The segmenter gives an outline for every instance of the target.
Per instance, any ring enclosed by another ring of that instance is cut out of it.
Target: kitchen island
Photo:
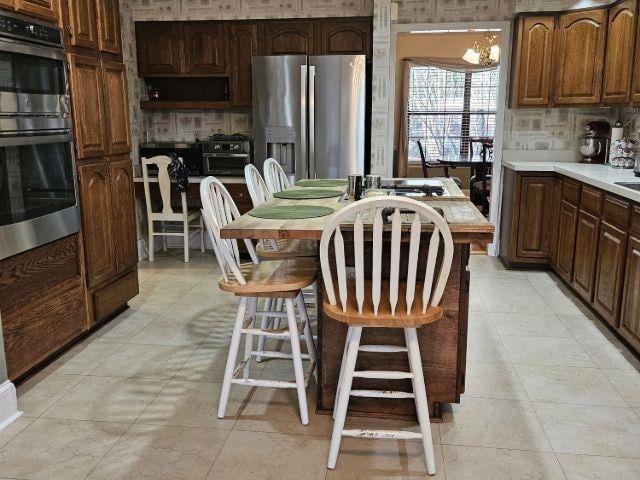
[[[469,290],[469,274],[468,265],[471,241],[488,242],[492,241],[494,228],[468,200],[425,200],[433,206],[440,208],[451,229],[455,245],[452,268],[442,303],[445,312],[442,320],[420,328],[418,332],[430,405],[430,414],[434,420],[441,419],[441,404],[458,402],[464,390],[466,359]],[[318,316],[318,351],[319,357],[317,407],[318,413],[331,413],[347,330],[345,325],[322,314],[321,301]],[[256,218],[246,214],[222,229],[222,238],[277,239],[309,239],[318,241],[330,216],[307,219],[272,220]],[[403,417],[414,416],[414,403],[412,399],[382,399],[355,397],[350,400],[350,414]],[[409,370],[406,356],[397,354],[375,355],[360,352],[358,368],[369,369]],[[366,343],[372,344],[384,342],[404,345],[402,330],[390,329],[368,329],[364,334]],[[355,388],[372,389],[378,388],[410,391],[410,384],[408,380],[382,382],[369,379],[359,379]],[[328,206],[337,211],[347,205],[336,197],[328,200],[272,200],[272,205],[294,205],[308,204]],[[347,226],[343,231],[345,239],[345,258],[354,258],[349,253],[350,244]],[[429,235],[423,235],[420,262],[425,261]],[[323,279],[319,278],[320,291],[323,295]],[[423,228],[427,233],[432,226],[426,223]]]

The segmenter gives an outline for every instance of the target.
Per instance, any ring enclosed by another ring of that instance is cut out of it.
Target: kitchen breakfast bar
[[[418,335],[429,401],[430,416],[437,421],[441,418],[443,404],[459,402],[465,388],[465,380],[470,273],[468,267],[471,242],[488,243],[493,239],[494,227],[482,215],[474,205],[461,195],[455,195],[453,199],[444,197],[424,200],[442,213],[450,227],[454,242],[453,264],[441,305],[444,309],[443,319],[418,329]],[[333,408],[335,395],[347,330],[347,326],[324,315],[322,311],[323,283],[318,269],[319,300],[317,330],[318,370],[317,413],[331,414]],[[262,240],[271,239],[306,240],[320,240],[324,228],[331,216],[302,219],[277,220],[257,218],[247,213],[221,229],[221,238]],[[349,414],[401,418],[415,416],[414,399],[352,397],[349,404]],[[392,353],[372,355],[362,351],[358,358],[358,369],[375,370],[409,370],[407,356]],[[370,344],[395,344],[404,346],[403,329],[365,329],[363,342]],[[355,380],[354,388],[411,391],[410,380],[381,380],[360,378]],[[338,211],[349,203],[335,197],[321,200],[295,200],[273,199],[266,205],[323,205]],[[423,234],[419,257],[419,272],[425,266],[429,235]],[[349,225],[342,228],[345,240],[345,257],[352,262],[354,257],[349,236]],[[365,264],[371,265],[371,243],[365,235]],[[389,267],[389,256],[385,255],[382,260],[384,273]],[[422,232],[429,232],[433,225],[424,223]],[[402,241],[408,240],[408,232],[403,227]],[[400,265],[400,272],[407,271],[406,265]],[[388,244],[383,251],[388,252]]]

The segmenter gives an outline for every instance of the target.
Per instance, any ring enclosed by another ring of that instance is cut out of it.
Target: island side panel
[[[429,400],[430,415],[436,420],[441,418],[440,404],[458,402],[464,387],[464,371],[466,364],[466,341],[468,312],[468,272],[469,244],[456,244],[451,272],[442,302],[444,313],[443,319],[419,329],[418,333]],[[317,409],[319,413],[328,413],[332,411],[347,329],[345,325],[324,315],[320,309],[318,326],[320,363]],[[389,399],[350,397],[349,415],[368,415],[405,418],[416,416],[413,399]],[[408,371],[409,367],[406,353],[382,354],[359,352],[357,369],[401,370]],[[403,329],[381,329],[371,328],[364,330],[362,344],[385,344],[404,345]],[[385,381],[366,379],[355,379],[353,389],[411,390],[410,380]],[[422,255],[418,270],[424,272],[426,258]],[[421,250],[427,253],[426,239]],[[324,288],[320,279],[321,295],[324,296]],[[406,271],[403,264],[400,271]]]

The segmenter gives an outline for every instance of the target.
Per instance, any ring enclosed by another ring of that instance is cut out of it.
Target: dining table
[[[435,422],[441,420],[443,404],[459,402],[465,388],[470,278],[469,263],[471,242],[489,243],[493,240],[494,227],[463,194],[454,198],[430,197],[417,197],[436,209],[446,220],[450,228],[454,243],[453,263],[441,304],[445,311],[442,320],[419,328],[418,333],[429,400],[430,415]],[[347,326],[323,314],[324,287],[321,273],[318,269],[317,346],[319,363],[316,402],[316,413],[328,414],[332,412],[347,330]],[[302,219],[292,218],[280,219],[258,218],[249,211],[221,229],[221,238],[263,240],[302,239],[319,241],[333,213],[323,216]],[[410,399],[387,399],[355,397],[350,400],[349,409],[350,415],[410,418],[415,416],[414,402]],[[324,207],[335,213],[353,202],[344,195],[346,187],[334,187],[337,196],[319,199],[274,199],[266,203],[267,207],[306,205]],[[358,361],[358,369],[408,370],[408,362],[403,354],[370,355],[363,351]],[[404,346],[404,337],[401,329],[368,329],[363,340],[370,344],[385,342]],[[357,379],[356,388],[375,389],[410,390],[409,380],[382,381],[373,379]],[[425,267],[430,234],[434,226],[424,221],[418,267]],[[349,232],[349,224],[341,226],[345,242],[345,258],[353,258],[353,244]],[[365,258],[370,258],[371,240],[365,235]],[[402,233],[402,241],[408,240],[410,220]],[[390,254],[383,258],[383,272],[389,268]],[[365,232],[373,227],[365,223]],[[401,265],[400,271],[406,271],[406,265]],[[451,179],[441,179],[446,185]],[[292,190],[306,187],[292,186]]]

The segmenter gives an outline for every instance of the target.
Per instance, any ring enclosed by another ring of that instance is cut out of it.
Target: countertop
[[[246,181],[244,177],[227,177],[221,176],[217,178],[224,184],[246,184]],[[190,184],[199,184],[204,179],[208,176],[189,176],[188,178]],[[143,176],[134,176],[134,182],[141,183],[143,182]],[[157,183],[157,177],[149,175],[149,179],[150,183]]]
[[[636,191],[616,184],[616,182],[627,182],[640,183],[640,177],[636,177],[632,169],[616,169],[606,165],[595,165],[578,163],[560,162],[551,162],[543,161],[539,162],[531,161],[524,162],[512,161],[504,161],[503,166],[512,170],[522,172],[552,172],[569,177],[636,202],[640,202],[640,191]]]

